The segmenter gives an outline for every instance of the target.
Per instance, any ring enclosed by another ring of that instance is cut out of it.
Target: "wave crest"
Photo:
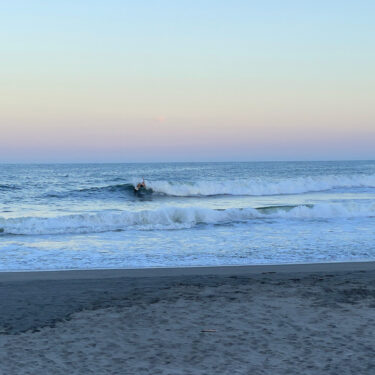
[[[46,195],[48,197],[59,198],[63,198],[73,196],[86,196],[84,195],[90,196],[99,194],[114,193],[118,192],[121,193],[134,193],[134,185],[130,183],[125,183],[123,184],[119,184],[97,187],[92,187],[62,192],[49,191]]]

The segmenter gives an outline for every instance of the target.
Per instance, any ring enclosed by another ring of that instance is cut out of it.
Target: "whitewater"
[[[342,162],[189,163],[16,165],[0,165],[0,270],[9,270],[144,267],[285,263],[330,261],[375,260],[375,161],[347,161]],[[148,190],[141,194],[134,194],[134,187],[144,176]]]
[[[253,195],[257,196],[266,195],[295,194],[323,191],[340,188],[349,188],[364,187],[375,188],[375,175],[355,176],[341,176],[329,175],[329,176],[286,178],[276,182],[263,178],[241,179],[237,179],[226,181],[203,181],[191,183],[172,183],[168,181],[151,181],[149,185],[155,192],[173,196],[199,196],[222,195]]]

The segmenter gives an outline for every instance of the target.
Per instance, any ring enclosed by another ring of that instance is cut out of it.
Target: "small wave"
[[[79,214],[47,218],[32,217],[0,219],[0,233],[18,235],[64,234],[69,233],[95,233],[111,231],[121,231],[129,229],[143,230],[188,229],[200,224],[212,224],[217,225],[251,221],[257,219],[322,219],[365,217],[375,217],[375,203],[369,204],[352,203],[324,203],[313,205],[287,206],[281,207],[237,208],[221,210],[193,207],[165,207],[154,210],[111,212],[101,212],[94,214]]]
[[[194,183],[183,183],[164,181],[152,181],[147,184],[154,192],[172,196],[199,196],[232,195],[253,196],[274,195],[297,194],[322,191],[340,188],[357,188],[364,187],[375,188],[375,175],[340,176],[332,175],[328,176],[303,177],[287,179],[273,182],[258,178],[244,180],[222,181],[201,181]]]
[[[20,187],[15,185],[9,184],[0,184],[0,191],[7,191],[16,190],[20,190]]]

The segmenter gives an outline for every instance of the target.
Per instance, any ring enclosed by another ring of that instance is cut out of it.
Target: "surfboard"
[[[134,193],[137,194],[144,194],[148,192],[148,189],[142,186],[141,187],[137,189],[137,187],[134,187]]]

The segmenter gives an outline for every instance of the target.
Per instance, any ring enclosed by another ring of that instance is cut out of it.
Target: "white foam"
[[[184,183],[164,181],[147,181],[147,185],[156,192],[174,196],[199,196],[222,195],[251,195],[258,196],[265,195],[296,194],[328,190],[338,188],[375,187],[375,175],[354,175],[348,176],[329,175],[325,176],[307,177],[292,178],[276,181],[268,181],[258,178],[242,180],[220,181],[200,181],[193,183]]]
[[[218,210],[194,207],[174,207],[168,206],[154,210],[111,212],[101,212],[93,214],[81,214],[61,216],[48,218],[30,217],[12,218],[8,219],[0,218],[0,231],[4,234],[23,234],[27,235],[50,234],[81,233],[94,233],[110,231],[133,229],[144,230],[167,229],[184,229],[191,228],[199,224],[220,224],[240,222],[245,222],[255,219],[273,218],[278,219],[303,219],[326,218],[375,217],[375,203],[368,204],[362,203],[348,202],[346,203],[323,203],[312,206],[299,206],[292,208],[283,208],[257,209],[251,208]]]
[[[320,203],[313,206],[300,205],[289,210],[279,210],[274,214],[269,215],[271,216],[281,218],[311,219],[318,218],[318,219],[325,218],[344,218],[367,217],[375,217],[375,203],[365,203],[347,202],[345,203]]]

